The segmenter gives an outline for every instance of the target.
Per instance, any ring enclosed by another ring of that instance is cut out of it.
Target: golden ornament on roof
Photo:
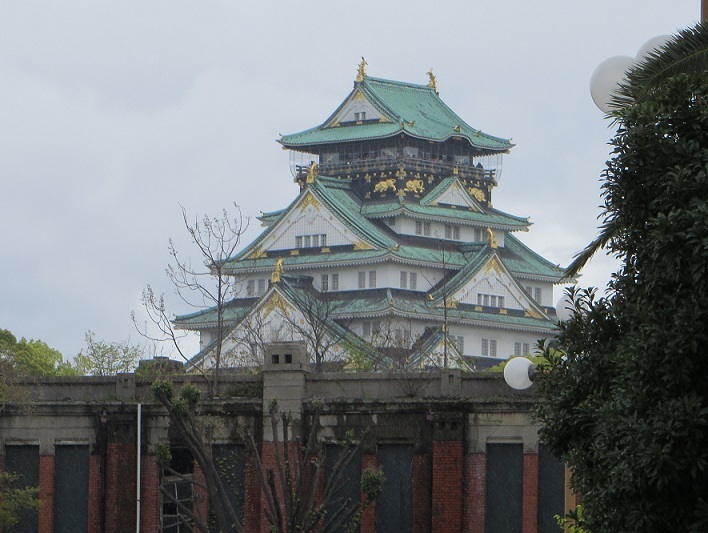
[[[316,177],[318,173],[317,165],[314,161],[309,165],[306,179],[306,183],[310,184],[315,182],[315,177]]]
[[[429,77],[428,87],[431,87],[436,93],[437,94],[438,92],[436,78],[431,67],[429,71],[427,73]]]
[[[283,266],[283,258],[278,258],[275,263],[273,271],[270,278],[272,283],[276,283],[280,282],[284,271]]]
[[[366,74],[365,70],[367,63],[364,57],[362,55],[361,62],[360,64],[359,64],[357,73],[356,82],[362,82]]]

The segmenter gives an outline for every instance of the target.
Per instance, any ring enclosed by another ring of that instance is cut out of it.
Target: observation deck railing
[[[460,178],[495,182],[496,169],[487,169],[471,164],[464,164],[438,160],[430,160],[412,157],[402,157],[370,158],[366,158],[334,163],[320,163],[317,168],[318,174],[335,177],[345,175],[366,172],[377,172],[397,169],[402,165],[407,172],[419,172],[430,173],[440,176],[452,176],[457,168],[457,174]],[[305,179],[308,172],[308,166],[297,165],[297,179]]]

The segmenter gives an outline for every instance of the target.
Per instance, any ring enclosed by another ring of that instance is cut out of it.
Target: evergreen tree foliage
[[[613,140],[613,156],[604,173],[604,246],[622,260],[622,268],[613,276],[607,297],[598,298],[595,290],[569,290],[575,304],[570,319],[562,323],[556,345],[546,346],[538,384],[537,418],[545,425],[540,436],[554,454],[564,458],[572,470],[572,485],[583,497],[584,524],[594,533],[636,531],[708,531],[708,265],[708,76],[703,68],[659,80],[639,99],[629,102],[613,114],[619,129]]]

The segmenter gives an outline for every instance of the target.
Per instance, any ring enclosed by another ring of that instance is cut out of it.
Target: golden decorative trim
[[[475,312],[476,311],[481,311],[479,312],[483,311],[483,307],[478,305],[474,307]]]
[[[382,180],[376,184],[374,188],[374,192],[384,192],[389,189],[391,189],[395,192],[397,189],[395,183],[396,180],[393,178]]]
[[[262,307],[263,313],[263,318],[265,318],[272,312],[277,309],[285,313],[288,306],[289,306],[287,302],[278,292],[274,292],[268,300],[264,303]]]
[[[477,200],[480,201],[485,201],[486,197],[485,198],[485,194],[481,189],[474,187],[470,187],[468,190],[469,194]]]
[[[290,255],[293,256],[298,256],[299,254],[299,250],[295,249],[294,249],[290,251]]]
[[[319,201],[314,196],[311,192],[303,198],[300,208],[301,210],[305,210],[308,206],[312,205],[315,209],[319,210],[321,205]]]
[[[456,165],[453,169],[453,175],[459,175],[459,169]]]
[[[423,181],[419,179],[415,180],[408,180],[406,183],[405,189],[412,192],[416,193],[420,193],[424,191]]]
[[[499,314],[503,315],[507,315],[508,313],[506,308],[500,308],[499,310]]]
[[[329,253],[331,251],[329,247],[322,247],[320,251],[322,253]]]
[[[249,255],[249,259],[255,259],[266,258],[267,256],[266,252],[259,246]]]
[[[362,240],[358,239],[354,244],[354,250],[369,250],[374,248]]]
[[[396,177],[399,179],[404,179],[407,177],[407,173],[403,165],[400,165],[398,170],[396,173]]]

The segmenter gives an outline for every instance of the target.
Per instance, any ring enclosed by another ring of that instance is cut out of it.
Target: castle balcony
[[[373,173],[385,171],[397,170],[402,167],[407,172],[416,172],[434,175],[439,178],[453,175],[457,175],[462,179],[482,181],[486,181],[496,185],[496,169],[484,169],[481,165],[456,163],[452,161],[423,159],[414,157],[398,156],[400,157],[382,157],[355,159],[330,163],[320,163],[317,168],[318,174],[333,177],[362,177],[367,173]],[[304,165],[297,165],[297,180],[304,180],[308,173],[308,167]]]

